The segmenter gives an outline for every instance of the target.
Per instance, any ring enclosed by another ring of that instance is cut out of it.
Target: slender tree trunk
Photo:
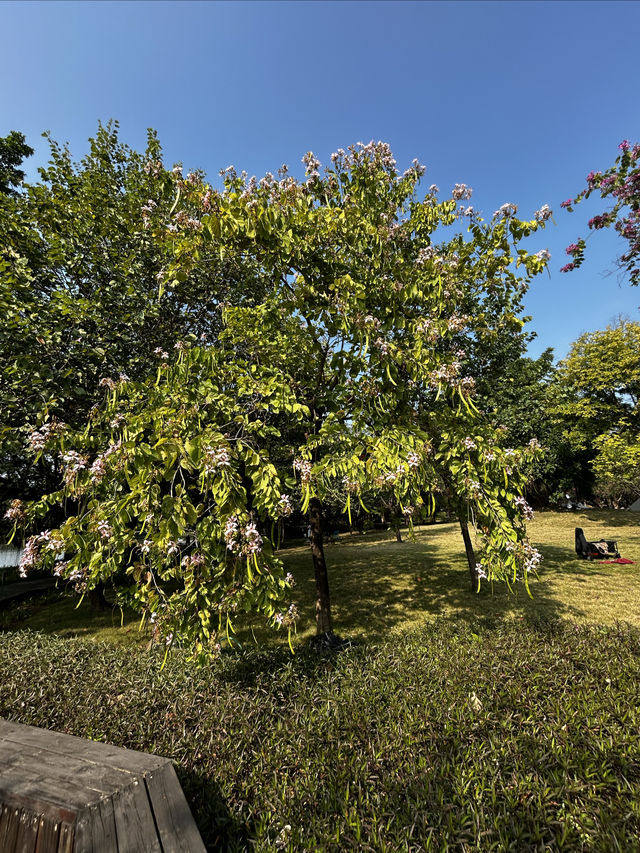
[[[323,524],[322,505],[319,499],[313,498],[310,502],[310,509],[309,513],[311,533],[311,549],[314,568],[317,598],[316,603],[316,635],[333,634],[328,574],[323,547]]]
[[[402,542],[402,535],[401,530],[399,525],[398,525],[394,528],[395,530],[396,538],[397,542]]]
[[[91,589],[89,592],[89,600],[94,610],[102,611],[112,608],[105,596],[105,586],[103,581],[99,581],[95,588]]]
[[[463,516],[461,511],[459,522],[465,547],[466,556],[468,562],[470,582],[472,591],[476,591],[477,587],[477,576],[475,555],[468,527],[467,520]]]

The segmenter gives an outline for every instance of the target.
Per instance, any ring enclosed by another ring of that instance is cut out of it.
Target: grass
[[[326,545],[335,629],[340,635],[371,642],[389,634],[413,628],[441,616],[467,620],[523,619],[534,622],[570,618],[575,621],[612,624],[621,619],[640,627],[640,516],[635,513],[590,510],[579,513],[539,512],[528,528],[532,541],[543,551],[544,559],[539,579],[531,581],[532,599],[521,586],[511,593],[504,585],[483,586],[479,594],[470,592],[462,540],[456,523],[418,527],[415,541],[396,542],[393,534],[342,535],[340,543]],[[85,601],[77,610],[77,598],[55,595],[48,599],[26,603],[0,614],[0,628],[27,628],[68,637],[78,636],[132,645],[146,644],[148,637],[139,633],[135,615],[124,614],[124,627],[120,628],[120,613],[96,614]],[[308,546],[289,547],[281,552],[287,571],[291,571],[297,582],[293,598],[300,612],[297,641],[301,643],[314,634],[315,585]],[[622,555],[635,561],[635,565],[590,563],[576,558],[573,544],[574,528],[581,525],[590,539],[605,537],[618,539]],[[266,629],[256,621],[240,629],[237,636],[244,645],[253,644],[254,634],[259,643],[285,641],[282,635]]]
[[[162,649],[148,647],[133,615],[100,614],[60,593],[0,612],[0,717],[171,757],[209,851],[269,851],[419,853],[434,851],[640,851],[640,518],[628,513],[587,511],[580,514],[540,513],[530,527],[531,538],[546,555],[539,581],[533,584],[533,599],[498,588],[470,593],[461,539],[453,523],[420,528],[414,541],[399,543],[385,533],[348,537],[327,548],[337,632],[361,640],[338,654],[315,655],[304,641],[313,631],[314,586],[308,549],[294,546],[282,552],[287,568],[297,577],[296,597],[302,616],[294,657],[282,637],[255,627],[257,638],[268,637],[270,644],[254,645],[248,625],[241,634],[244,650],[224,653],[216,664],[195,670],[177,649],[161,671]],[[574,526],[582,526],[590,539],[617,537],[622,555],[636,561],[631,567],[578,561],[573,551]]]
[[[218,664],[195,671],[176,654],[160,672],[161,653],[26,632],[0,634],[0,716],[171,757],[209,851],[377,851],[381,853],[437,851],[638,851],[640,844],[640,632],[624,627],[602,628],[573,625],[537,626],[506,621],[490,628],[437,619],[417,629],[392,636],[377,646],[358,646],[323,658],[304,648],[293,658],[284,648],[223,655]]]

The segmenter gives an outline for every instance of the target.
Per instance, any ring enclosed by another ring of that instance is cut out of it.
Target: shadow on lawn
[[[471,621],[495,621],[510,617],[518,617],[537,622],[584,615],[582,610],[555,597],[548,582],[555,572],[573,573],[586,581],[600,572],[596,564],[579,562],[571,549],[552,546],[542,546],[545,559],[539,580],[531,579],[531,599],[523,586],[517,583],[510,592],[506,584],[483,584],[479,593],[472,591],[469,586],[468,572],[464,556],[443,554],[440,545],[422,541],[414,545],[378,544],[375,559],[368,559],[365,552],[358,559],[351,556],[346,567],[341,571],[337,550],[331,562],[330,573],[336,630],[347,635],[356,626],[366,626],[365,636],[368,641],[382,638],[399,626],[440,617]],[[393,559],[397,570],[389,571],[388,565]],[[381,558],[381,548],[388,554],[387,559]]]
[[[177,774],[204,843],[208,851],[225,851],[231,853],[247,850],[248,834],[247,826],[237,816],[232,814],[228,807],[219,785],[211,777],[210,773],[201,773],[178,766]]]

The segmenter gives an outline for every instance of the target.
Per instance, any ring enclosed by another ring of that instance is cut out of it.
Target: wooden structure
[[[129,750],[0,719],[0,853],[204,853],[205,849],[170,760],[149,754]]]

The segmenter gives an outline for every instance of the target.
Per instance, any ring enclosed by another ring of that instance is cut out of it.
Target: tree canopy
[[[143,187],[128,198],[136,242],[148,247],[141,290],[130,286],[139,278],[139,255],[118,253],[111,264],[122,271],[105,289],[104,317],[85,338],[93,367],[88,422],[62,423],[65,409],[53,394],[43,395],[46,410],[28,436],[35,456],[61,475],[61,486],[27,508],[12,504],[12,518],[37,528],[55,507],[67,506],[66,518],[55,529],[36,532],[27,544],[24,570],[44,560],[85,589],[106,581],[199,656],[209,654],[242,608],[262,612],[274,625],[292,624],[294,615],[281,604],[288,585],[274,552],[273,533],[296,493],[313,519],[329,491],[342,490],[345,513],[368,492],[391,491],[403,514],[416,517],[442,493],[478,529],[482,542],[481,564],[470,563],[473,579],[526,580],[541,558],[526,540],[525,520],[532,514],[523,492],[540,445],[533,437],[525,447],[505,447],[497,430],[474,403],[476,384],[470,368],[473,352],[502,336],[522,336],[521,299],[531,278],[546,268],[548,252],[527,253],[518,242],[543,227],[552,212],[545,206],[529,220],[518,220],[515,207],[507,203],[487,222],[468,203],[472,190],[460,183],[442,201],[435,185],[420,199],[416,192],[424,168],[416,161],[402,174],[384,142],[337,150],[325,171],[311,152],[305,156],[306,178],[299,182],[285,168],[258,181],[229,168],[223,175],[224,189],[216,191],[201,174],[161,168],[153,136],[145,160],[125,151],[123,161]],[[119,304],[109,312],[108,301],[141,297],[142,319],[157,318],[146,334],[137,318],[120,343],[137,338],[130,375],[119,375],[125,365],[98,343],[113,317],[122,316]],[[65,265],[65,277],[52,290],[91,312],[98,298],[87,299],[82,289],[102,280],[92,267],[72,281]],[[332,631],[320,530],[312,548],[318,585],[318,631]],[[209,327],[187,325],[195,304],[202,304]],[[9,293],[15,292],[16,264],[9,266]],[[208,303],[196,303],[204,288]],[[223,294],[213,285],[228,284]]]

